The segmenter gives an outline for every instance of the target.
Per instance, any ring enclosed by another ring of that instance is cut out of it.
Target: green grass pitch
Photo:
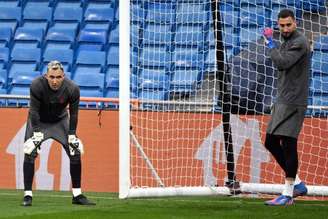
[[[91,200],[96,202],[97,206],[77,206],[71,204],[71,192],[35,191],[33,194],[33,206],[29,207],[24,207],[20,206],[22,199],[23,192],[19,190],[0,190],[0,218],[43,219],[51,219],[55,218],[62,219],[81,219],[86,218],[90,219],[99,218],[105,219],[110,218],[121,218],[132,219],[137,218],[148,219],[172,219],[185,218],[189,219],[200,218],[230,219],[241,218],[246,219],[265,218],[289,218],[307,219],[324,218],[328,218],[328,201],[308,201],[296,200],[295,206],[283,207],[268,207],[263,204],[263,199],[232,197],[213,196],[209,197],[180,197],[144,198],[120,200],[116,193],[85,193]]]

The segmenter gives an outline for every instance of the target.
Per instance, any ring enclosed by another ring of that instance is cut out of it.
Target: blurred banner
[[[183,119],[183,123],[179,123],[173,120],[155,128],[164,129],[168,126],[172,127],[176,126],[177,133],[172,133],[172,138],[182,142],[175,145],[187,145],[188,151],[180,150],[182,156],[178,156],[179,160],[169,160],[170,153],[180,151],[173,147],[171,151],[160,149],[165,146],[165,142],[156,145],[156,132],[149,133],[134,129],[137,139],[145,139],[140,142],[146,153],[149,146],[153,150],[158,150],[158,153],[148,153],[148,158],[152,161],[160,176],[164,177],[169,174],[164,169],[174,169],[178,164],[184,166],[180,174],[191,179],[190,183],[209,185],[217,184],[222,186],[225,175],[225,163],[223,135],[220,114],[215,114],[215,123],[201,123],[202,119],[197,119],[198,123],[192,118],[206,116],[205,114],[188,112]],[[97,110],[80,110],[77,135],[83,141],[85,148],[82,164],[82,187],[84,191],[109,192],[118,192],[118,111],[102,111],[100,124]],[[241,181],[248,182],[282,183],[284,178],[281,170],[269,155],[263,146],[266,124],[269,116],[240,116],[232,115],[231,124],[235,151],[236,171],[237,176]],[[23,189],[23,152],[22,148],[25,130],[25,124],[28,110],[20,108],[0,108],[1,117],[0,130],[0,188],[17,189]],[[300,177],[310,184],[321,185],[328,185],[328,164],[327,160],[328,154],[328,127],[326,119],[313,118],[306,120],[299,142]],[[40,156],[36,161],[34,184],[34,189],[51,190],[70,190],[69,160],[59,144],[50,139],[42,144]],[[151,117],[159,117],[163,118],[172,116],[175,112],[137,112],[147,117],[149,122],[143,125],[149,127],[153,126]],[[203,136],[198,136],[197,140],[192,140],[194,133],[188,130],[195,130],[201,126]],[[151,172],[146,170],[143,176],[150,186],[153,182]],[[142,165],[147,169],[145,162],[141,160]],[[133,187],[134,180],[132,175],[131,183]],[[170,186],[170,182],[165,182],[166,186]],[[132,168],[136,160],[132,160]],[[197,179],[201,182],[191,181]],[[133,148],[132,153],[137,153]],[[174,137],[179,134],[179,138]]]

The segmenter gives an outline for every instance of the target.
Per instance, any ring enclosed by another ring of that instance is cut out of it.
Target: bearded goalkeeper
[[[281,206],[293,204],[293,197],[307,194],[307,189],[305,185],[297,176],[298,164],[297,139],[302,126],[307,106],[308,92],[309,74],[311,54],[309,43],[305,36],[296,29],[296,21],[293,11],[286,9],[282,9],[278,15],[278,25],[283,42],[278,49],[273,40],[272,31],[270,28],[266,28],[263,33],[265,39],[266,45],[269,49],[270,57],[278,70],[277,93],[276,101],[273,106],[271,120],[268,125],[265,143],[265,147],[268,149],[285,173],[285,187],[281,195],[272,200],[265,202],[266,205]]]
[[[50,138],[55,140],[62,144],[70,160],[70,172],[72,183],[72,191],[73,195],[72,204],[89,205],[95,205],[85,197],[81,191],[81,155],[83,152],[83,145],[76,135],[76,130],[78,119],[78,111],[80,94],[79,87],[70,80],[65,78],[62,64],[57,61],[53,61],[48,64],[47,73],[35,79],[30,86],[30,105],[26,130],[24,148],[24,162],[23,166],[24,180],[24,191],[23,206],[32,206],[32,185],[34,173],[34,166],[35,160],[41,147],[42,142]],[[68,114],[67,106],[69,106],[69,116]]]

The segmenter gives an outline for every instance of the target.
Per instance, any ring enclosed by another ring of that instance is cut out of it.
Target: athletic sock
[[[295,178],[294,186],[295,185],[300,184],[302,182],[298,175],[298,173]]]
[[[27,196],[31,196],[32,198],[33,195],[31,190],[28,190],[24,191],[24,197]]]
[[[81,194],[82,194],[81,188],[72,188],[72,192],[74,197],[76,197]]]
[[[290,178],[286,178],[285,181],[285,187],[282,194],[283,195],[291,197],[293,197],[294,184],[295,180],[296,179]]]

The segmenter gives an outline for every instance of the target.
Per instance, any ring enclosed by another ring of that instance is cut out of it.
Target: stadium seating
[[[52,8],[51,8],[47,6],[42,6],[38,3],[24,7],[22,25],[25,27],[42,29],[44,33],[46,33],[49,25],[52,20]]]
[[[57,27],[53,27],[51,28],[50,28],[45,38],[45,49],[53,48],[58,49],[71,49],[75,48],[75,43],[76,33],[74,29],[70,29]]]
[[[314,40],[313,49],[317,51],[321,51],[325,53],[328,53],[328,36],[326,35],[320,35],[319,37]]]
[[[42,72],[46,72],[47,66],[48,63],[53,60],[57,60],[61,62],[64,68],[64,72],[70,72],[73,64],[73,50],[71,49],[54,49],[50,48],[50,49],[45,50],[43,56],[43,64],[41,73]]]
[[[33,29],[25,27],[18,27],[16,31],[14,36],[13,49],[18,48],[40,48],[43,41],[44,36],[44,32],[43,29],[39,28],[33,28]]]
[[[117,24],[116,26],[112,26],[111,32],[110,32],[108,41],[110,45],[111,44],[115,44],[118,45],[119,43],[119,27]]]
[[[29,71],[36,71],[40,63],[41,57],[41,49],[39,48],[17,48],[12,51],[11,56],[11,60],[9,72],[9,76],[7,77],[10,77],[17,72],[24,71],[28,72]]]
[[[81,7],[58,7],[58,6],[55,8],[53,20],[54,24],[54,27],[58,28],[74,30],[76,34],[82,20],[83,10]]]
[[[163,68],[167,67],[168,62],[169,63],[171,55],[170,53],[166,52],[166,47],[164,46],[144,46],[142,50],[140,59],[141,65],[146,67],[153,68]]]
[[[200,75],[198,70],[178,70],[174,72],[173,78],[170,83],[170,90],[175,93],[186,93],[191,92],[194,90]]]
[[[0,3],[0,7],[16,7],[20,5],[20,0],[1,0]]]
[[[113,65],[117,67],[118,67],[119,63],[119,47],[115,45],[114,45],[110,47],[108,51],[107,58],[107,65]]]
[[[101,51],[97,51],[81,50],[77,56],[75,67],[75,71],[74,75],[82,74],[87,73],[104,73],[105,64],[106,60],[105,52]]]
[[[315,50],[313,53],[312,58],[312,71],[315,75],[315,73],[324,74],[328,75],[328,53],[324,53]]]
[[[0,89],[6,89],[7,81],[7,71],[4,70],[0,70]]]
[[[11,28],[12,32],[15,32],[16,28],[21,20],[22,13],[21,11],[21,7],[0,7],[0,29],[8,27]]]
[[[6,47],[2,47],[4,48],[0,48],[0,69],[2,69],[6,68],[9,60],[9,49]]]
[[[11,46],[9,45],[11,41],[12,37],[12,32],[11,28],[7,27],[2,27],[4,28],[0,28],[0,47],[7,47]]]
[[[103,51],[105,50],[105,46],[107,42],[107,30],[103,29],[93,29],[85,28],[80,31],[77,41],[78,43],[78,51],[83,50],[94,50]]]
[[[85,28],[92,28],[103,29],[108,30],[112,23],[114,19],[114,10],[113,8],[101,7],[99,8],[88,8],[85,13],[84,16]]]

